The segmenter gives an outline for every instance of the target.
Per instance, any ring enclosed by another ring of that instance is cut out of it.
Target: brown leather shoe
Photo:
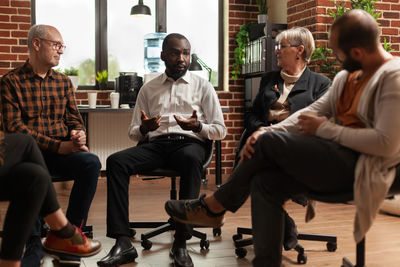
[[[216,214],[211,212],[206,205],[203,200],[205,196],[204,194],[200,199],[192,200],[170,200],[165,203],[165,209],[168,214],[176,221],[182,223],[200,226],[217,228],[221,227],[224,223],[224,212]]]
[[[87,238],[81,231],[80,229],[75,226],[75,231],[74,235],[70,238],[65,239],[57,237],[50,230],[48,233],[45,241],[43,246],[45,250],[51,254],[54,253],[59,254],[72,255],[80,257],[86,257],[94,255],[101,251],[101,244],[99,241]]]

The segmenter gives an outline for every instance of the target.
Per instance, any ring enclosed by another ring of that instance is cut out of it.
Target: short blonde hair
[[[276,42],[279,43],[283,40],[287,40],[290,44],[296,46],[303,45],[304,47],[304,52],[302,55],[303,59],[308,63],[310,62],[310,59],[315,49],[315,46],[314,39],[311,33],[307,28],[301,27],[294,27],[281,32],[276,36]]]

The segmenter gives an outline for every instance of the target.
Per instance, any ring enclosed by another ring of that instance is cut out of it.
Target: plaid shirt
[[[51,69],[44,79],[34,73],[32,67],[27,60],[24,65],[13,70],[4,75],[0,81],[0,89],[2,117],[4,130],[7,132],[17,132],[27,134],[33,136],[41,149],[57,152],[62,140],[69,140],[70,131],[74,129],[84,129],[83,121],[76,104],[72,83],[68,77]]]

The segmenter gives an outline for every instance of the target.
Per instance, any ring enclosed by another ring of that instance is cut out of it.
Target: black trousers
[[[59,209],[55,191],[49,174],[43,159],[41,152],[33,138],[24,134],[11,134],[4,137],[5,148],[4,165],[0,166],[0,201],[10,201],[3,227],[3,238],[1,243],[0,258],[8,260],[20,260],[22,255],[24,246],[30,234],[34,223],[39,215],[44,217],[54,212]]]
[[[259,137],[255,145],[255,152],[250,160],[246,159],[235,168],[227,182],[218,189],[214,194],[217,200],[228,210],[235,212],[246,200],[251,192],[253,238],[254,242],[255,258],[253,262],[253,266],[274,267],[279,267],[281,263],[284,225],[284,212],[282,205],[288,199],[311,192],[328,193],[351,192],[353,187],[354,179],[354,168],[360,153],[344,147],[334,142],[316,137],[312,137],[282,132],[269,132]]]
[[[129,186],[130,176],[134,174],[139,174],[144,171],[153,170],[157,168],[164,167],[179,171],[181,175],[180,180],[179,199],[190,199],[197,198],[200,190],[202,170],[202,166],[205,160],[205,155],[206,151],[203,143],[194,139],[187,140],[156,140],[149,143],[142,144],[113,154],[107,158],[107,237],[115,238],[121,235],[129,236]],[[176,225],[175,239],[189,239],[191,236],[191,227],[181,224]],[[163,205],[163,203],[158,204]]]

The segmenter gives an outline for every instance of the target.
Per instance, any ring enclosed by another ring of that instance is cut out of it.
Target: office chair
[[[319,194],[311,192],[308,195],[309,198],[319,201],[329,203],[346,203],[353,200],[353,192],[349,192],[338,194]],[[342,263],[342,267],[365,267],[365,236],[364,239],[358,243],[357,242],[356,249],[356,264],[351,263],[351,261],[344,257]],[[390,198],[396,194],[400,194],[400,165],[398,165],[395,179],[389,190],[387,197]]]
[[[306,196],[310,199],[328,203],[347,203],[353,200],[353,192],[348,192],[337,194],[320,194],[311,192]],[[233,237],[235,245],[235,253],[240,258],[245,257],[247,251],[243,247],[253,244],[252,238],[243,239],[242,234],[252,234],[251,229],[247,228],[238,228],[237,233]],[[298,240],[323,241],[327,242],[327,250],[331,252],[337,249],[337,236],[326,235],[308,234],[298,233]],[[356,265],[352,264],[351,261],[344,257],[341,267],[365,267],[365,238],[356,245]],[[400,164],[397,168],[397,175],[388,193],[388,198],[389,198],[396,194],[400,194]],[[297,262],[303,264],[307,263],[307,257],[302,246],[298,244],[294,249],[298,252]]]
[[[253,244],[253,238],[243,238],[243,235],[252,235],[252,229],[250,228],[237,227],[237,233],[232,236],[234,242],[235,248],[235,254],[240,258],[246,257],[247,251],[244,247],[249,246]],[[300,240],[316,241],[327,242],[326,246],[328,251],[332,252],[337,250],[337,237],[330,235],[310,234],[300,233],[297,235],[297,239]],[[297,261],[300,264],[305,264],[307,261],[307,256],[304,252],[304,248],[298,243],[293,249],[298,252]],[[243,147],[247,138],[250,136],[247,132],[247,129],[245,129],[242,134],[239,141],[239,148]],[[296,199],[294,201],[304,206],[307,205],[303,199]],[[238,163],[238,158],[236,155],[234,169]],[[238,154],[241,151],[237,151]]]
[[[235,247],[235,254],[239,257],[237,258],[242,258],[246,256],[247,250],[243,247],[249,246],[253,244],[253,238],[243,238],[243,235],[252,235],[252,228],[247,228],[237,227],[237,233],[234,235],[232,237]],[[337,237],[332,235],[310,234],[302,233],[298,233],[297,238],[299,240],[317,241],[326,242],[327,251],[332,252],[336,251],[337,247]],[[296,245],[293,249],[297,251],[298,255],[297,256],[297,262],[300,264],[307,264],[307,256],[304,251],[304,247],[300,244],[296,244]]]
[[[171,230],[175,230],[174,220],[171,218],[166,222],[130,222],[131,236],[135,236],[136,232],[133,228],[155,228],[151,230],[142,234],[141,235],[141,244],[144,249],[149,250],[152,246],[152,242],[148,239]],[[177,199],[176,181],[176,177],[180,176],[179,172],[174,170],[168,169],[160,168],[154,170],[140,173],[140,175],[149,176],[149,178],[143,178],[143,180],[148,180],[161,179],[167,177],[171,177],[170,195],[170,199]],[[206,145],[207,149],[206,154],[206,159],[203,165],[203,177],[202,181],[204,181],[204,177],[206,176],[206,170],[212,160],[213,154],[213,140],[206,140]],[[209,249],[209,241],[206,234],[193,229],[192,235],[200,239],[200,249]],[[217,236],[221,235],[221,229],[216,227],[213,231],[213,235]]]

